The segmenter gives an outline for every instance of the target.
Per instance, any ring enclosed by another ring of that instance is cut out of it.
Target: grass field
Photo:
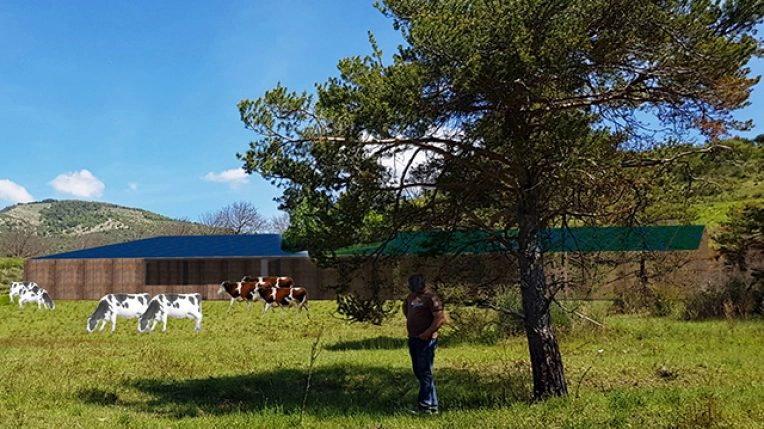
[[[293,310],[283,319],[278,310],[261,319],[260,305],[248,314],[242,304],[227,315],[228,301],[205,301],[202,333],[193,333],[193,320],[169,319],[167,332],[136,333],[136,320],[119,319],[115,332],[85,332],[86,319],[95,307],[96,301],[58,301],[55,311],[38,311],[34,305],[21,310],[0,296],[0,427],[49,428],[484,428],[764,428],[764,320],[683,322],[668,318],[661,319],[631,316],[608,316],[606,329],[570,329],[560,336],[570,396],[537,403],[528,402],[531,382],[526,341],[521,337],[494,342],[473,343],[460,340],[445,327],[436,359],[435,374],[442,410],[438,416],[418,417],[406,413],[415,404],[416,388],[403,338],[404,323],[401,315],[383,326],[348,324],[332,316],[333,302],[312,302],[311,320],[296,319]]]

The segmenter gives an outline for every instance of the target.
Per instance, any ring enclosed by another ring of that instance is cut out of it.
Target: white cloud
[[[27,192],[25,188],[7,179],[0,179],[0,199],[10,201],[14,203],[28,203],[34,201],[34,198]]]
[[[132,182],[128,183],[128,188],[132,191],[137,191],[138,189],[138,184],[135,182]]]
[[[97,178],[89,171],[84,169],[78,172],[71,172],[57,176],[53,181],[49,182],[57,191],[73,195],[79,197],[101,197],[105,188],[104,183]]]
[[[210,172],[202,178],[207,181],[223,183],[227,183],[232,187],[230,188],[235,188],[242,184],[248,183],[248,180],[246,172],[243,169],[239,168],[224,171],[219,173]]]

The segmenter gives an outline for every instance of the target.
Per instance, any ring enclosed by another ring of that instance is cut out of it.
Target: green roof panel
[[[550,228],[542,231],[540,245],[547,252],[602,252],[625,251],[686,251],[695,250],[699,248],[704,229],[703,225],[677,226],[607,227],[593,228]],[[408,231],[400,232],[389,242],[344,249],[337,254],[355,254],[359,255],[376,253],[385,254],[439,254],[503,252],[509,250],[501,245],[495,236],[504,236],[511,245],[516,243],[516,229],[507,231],[497,231],[493,234],[483,231]]]

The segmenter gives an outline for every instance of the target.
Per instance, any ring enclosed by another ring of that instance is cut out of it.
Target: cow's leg
[[[163,327],[161,332],[165,332],[166,330],[167,320],[168,316],[167,313],[165,313],[162,315],[162,319]]]
[[[197,331],[201,331],[201,326],[202,316],[201,312],[196,318],[195,316],[196,325],[194,329],[195,333]]]
[[[116,312],[112,315],[110,322],[111,321],[112,328],[111,326],[111,332],[115,332],[116,322],[117,317]]]
[[[270,307],[270,305],[269,303],[265,303],[264,305],[264,309],[263,316],[261,317],[265,317]]]
[[[249,313],[251,309],[252,301],[247,300],[246,302],[247,304],[247,312]]]
[[[231,298],[231,299],[228,311],[226,312],[230,312],[236,301],[236,299],[235,298]]]

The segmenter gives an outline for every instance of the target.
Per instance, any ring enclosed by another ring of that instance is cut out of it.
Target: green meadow
[[[584,305],[579,311],[597,314],[605,329],[581,320],[559,331],[570,396],[530,403],[531,378],[525,337],[485,337],[469,340],[464,328],[444,327],[434,370],[442,412],[434,416],[414,416],[406,412],[414,406],[418,386],[411,372],[404,338],[404,320],[400,314],[382,326],[347,323],[333,316],[334,302],[311,302],[311,319],[296,318],[293,308],[283,319],[278,308],[263,318],[259,304],[249,314],[242,303],[227,314],[228,301],[204,301],[202,333],[192,332],[193,320],[169,319],[167,332],[136,333],[137,320],[118,319],[116,332],[85,332],[86,318],[95,309],[96,301],[57,301],[55,311],[37,310],[36,305],[27,305],[24,310],[0,296],[0,428],[447,428],[764,428],[764,320],[684,322],[672,317],[662,318],[614,315]],[[484,327],[494,322],[492,313],[483,313],[474,319]]]

